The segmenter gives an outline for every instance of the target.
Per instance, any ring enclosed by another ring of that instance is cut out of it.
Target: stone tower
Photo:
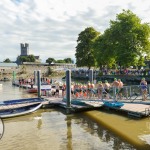
[[[21,48],[21,55],[19,56],[28,56],[29,54],[29,44],[27,43],[23,44],[23,43],[20,44]]]

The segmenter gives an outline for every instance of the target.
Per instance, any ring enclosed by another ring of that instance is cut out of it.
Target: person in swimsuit
[[[111,86],[110,85],[107,80],[105,80],[104,87],[104,93],[107,99],[109,99],[109,91]]]
[[[121,79],[118,79],[119,84],[118,89],[119,89],[118,94],[120,98],[120,101],[122,99],[123,87],[123,81],[122,83]]]
[[[100,82],[99,80],[97,88],[98,96],[99,99],[102,99],[103,89],[104,88],[101,80]]]
[[[142,77],[141,83],[140,81],[140,85],[142,93],[142,97],[143,101],[146,101],[147,97],[147,82],[144,77],[143,79]]]
[[[91,97],[90,96],[90,91],[91,93],[90,89],[90,85],[91,87],[90,81],[88,81],[87,86],[87,98]]]
[[[62,96],[64,99],[66,92],[66,83],[64,83],[62,87]]]
[[[119,87],[119,83],[115,77],[114,80],[111,86],[113,87],[114,92],[116,99],[118,97]]]

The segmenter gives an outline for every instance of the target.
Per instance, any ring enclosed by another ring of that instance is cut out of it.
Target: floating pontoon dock
[[[116,110],[121,113],[122,112],[124,112],[128,114],[126,115],[137,117],[145,117],[150,115],[150,102],[132,102],[126,102],[122,101],[124,104],[125,105],[120,108],[116,107],[110,107],[104,106],[104,105],[103,101],[99,100],[92,99],[94,100],[86,99],[87,100],[79,99],[73,99],[71,102],[70,113],[81,111],[88,110],[92,110],[96,109],[97,110],[102,110],[100,109],[105,108],[111,110],[111,109]],[[44,104],[43,105],[44,108],[59,107],[66,109],[67,109],[66,102],[62,100],[62,98],[49,97],[45,97],[46,103]],[[108,102],[112,102],[111,100]]]
[[[59,95],[59,97],[57,98],[51,94],[51,93],[43,97],[41,93],[40,72],[40,71],[37,72],[37,76],[38,84],[36,84],[36,85],[38,89],[38,97],[42,97],[46,100],[43,104],[43,108],[56,106],[58,107],[65,108],[67,113],[69,113],[86,110],[100,109],[104,108],[118,110],[116,111],[124,112],[131,116],[140,117],[149,116],[150,114],[150,96],[148,93],[147,95],[147,99],[146,101],[142,101],[141,87],[139,86],[124,86],[123,88],[123,92],[121,98],[116,92],[116,88],[112,88],[109,93],[102,94],[101,100],[96,94],[90,93],[93,94],[93,97],[84,97],[83,94],[78,97],[74,98],[72,97],[71,92],[71,74],[70,70],[66,70],[66,92],[65,99]],[[115,101],[122,102],[124,105],[121,107],[108,107],[104,105],[104,101],[114,102]],[[19,87],[28,88],[29,85],[28,85],[22,85]],[[150,92],[150,85],[148,85],[147,90],[149,94]],[[16,82],[12,83],[17,86],[19,84]],[[51,89],[48,91],[51,92]],[[36,80],[36,75],[35,78]],[[98,89],[93,89],[96,90]],[[105,98],[108,97],[110,98]]]

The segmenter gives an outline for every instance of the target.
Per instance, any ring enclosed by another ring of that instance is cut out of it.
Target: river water
[[[125,116],[112,111],[98,110],[90,111],[68,115],[65,114],[63,110],[50,108],[48,109],[41,109],[31,114],[27,115],[3,120],[4,124],[4,132],[3,136],[0,141],[0,150],[134,150],[139,149],[143,150],[150,149],[150,118],[138,119],[128,118],[125,114]],[[22,88],[12,86],[11,82],[2,82],[3,85],[0,89],[0,101],[4,100],[35,97],[35,95],[28,94],[25,89],[20,89]]]

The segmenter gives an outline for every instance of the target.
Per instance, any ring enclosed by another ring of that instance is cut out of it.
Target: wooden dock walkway
[[[123,106],[119,109],[122,111],[126,111],[128,114],[129,115],[137,117],[148,116],[150,115],[150,105],[142,104],[129,103],[125,103],[124,106]]]
[[[72,112],[74,112],[86,110],[90,110],[99,108],[103,106],[103,102],[102,101],[86,100],[79,99],[77,100],[72,100],[71,103],[71,108],[70,108]],[[65,108],[66,110],[67,106],[65,101],[63,101],[62,97],[57,98],[55,97],[45,97],[44,100],[45,98],[46,102],[47,103],[43,104],[44,109],[46,107],[52,107],[57,106],[63,108]]]
[[[98,109],[101,110],[101,108],[113,109],[119,111],[120,113],[123,112],[127,113],[127,115],[137,117],[145,117],[150,115],[150,102],[146,101],[145,102],[141,101],[137,102],[138,101],[132,102],[126,101],[120,101],[125,104],[121,108],[115,107],[110,107],[104,106],[104,104],[102,100],[90,99],[74,99],[72,100],[71,101],[71,112],[74,112],[88,110]],[[46,97],[45,96],[46,104],[42,106],[47,107],[52,107],[56,106],[61,107],[66,109],[67,107],[66,102],[62,100],[62,97],[57,98],[55,97]],[[112,100],[107,100],[110,102],[112,102]]]

